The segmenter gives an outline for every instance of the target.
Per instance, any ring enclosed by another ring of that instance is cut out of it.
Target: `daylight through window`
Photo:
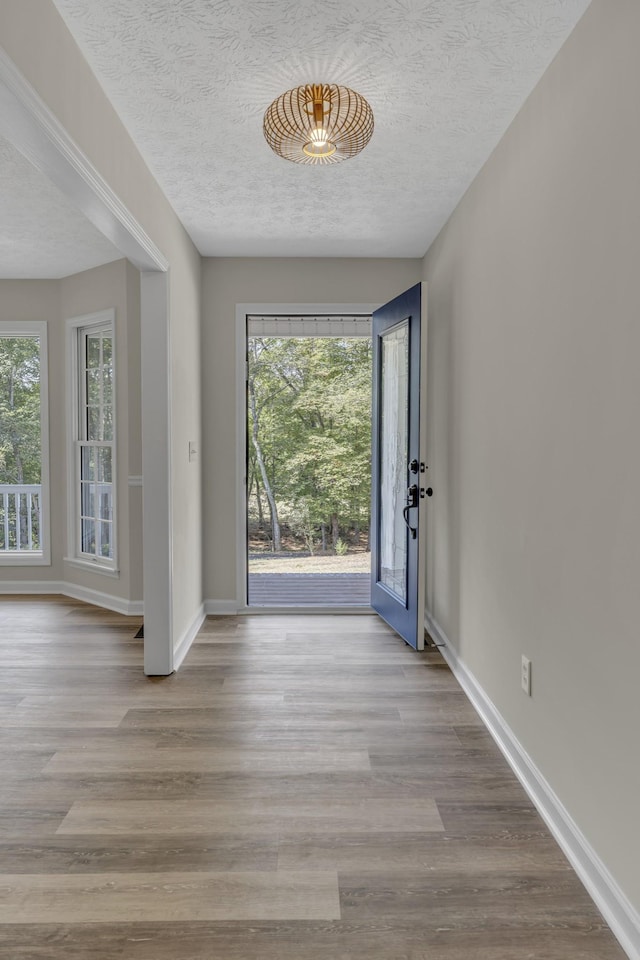
[[[13,326],[0,323],[0,561],[6,563],[44,562],[46,545],[46,518],[45,514],[46,456],[43,444],[43,426],[46,422],[46,381],[46,324],[21,324]],[[37,327],[38,332],[28,332]]]
[[[77,479],[76,524],[76,554],[79,559],[112,567],[115,559],[114,481],[114,390],[113,323],[92,323],[77,328],[77,356],[78,366],[76,400],[77,405],[76,475]]]

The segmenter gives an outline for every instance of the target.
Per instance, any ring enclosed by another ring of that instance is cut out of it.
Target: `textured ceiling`
[[[47,279],[63,277],[121,258],[122,254],[72,205],[60,191],[7,141],[0,137],[0,279],[42,278]]]
[[[422,256],[585,9],[588,0],[66,0],[54,0],[110,98],[201,253],[216,256]],[[270,101],[287,89],[308,82],[332,82],[354,87],[370,101],[376,118],[372,143],[355,159],[327,167],[301,166],[282,160],[270,151],[262,136],[262,116]]]

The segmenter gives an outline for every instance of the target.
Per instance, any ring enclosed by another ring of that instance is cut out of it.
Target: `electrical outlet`
[[[522,655],[521,664],[521,685],[524,692],[529,696],[531,696],[531,661],[526,656]]]

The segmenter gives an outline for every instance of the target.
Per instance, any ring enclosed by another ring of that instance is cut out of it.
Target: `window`
[[[110,571],[116,571],[115,452],[115,414],[114,319],[113,310],[105,313],[70,321],[70,356],[73,372],[73,401],[71,410],[73,446],[71,453],[74,478],[70,530],[71,560]]]
[[[48,438],[46,323],[9,323],[3,321],[0,325],[0,565],[49,564]]]

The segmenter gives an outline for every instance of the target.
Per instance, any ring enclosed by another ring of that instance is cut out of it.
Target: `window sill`
[[[36,566],[51,565],[50,558],[41,551],[26,551],[22,552],[8,551],[0,551],[0,566]]]
[[[120,573],[119,569],[99,563],[100,562],[74,558],[64,557],[64,563],[76,568],[86,571],[99,574],[116,579],[120,579]]]

